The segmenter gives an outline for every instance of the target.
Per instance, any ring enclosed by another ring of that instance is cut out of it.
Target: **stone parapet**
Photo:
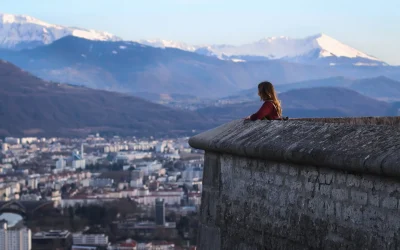
[[[205,162],[198,245],[200,250],[238,249],[242,250],[265,249],[400,249],[400,159],[400,129],[393,121],[397,118],[383,118],[371,124],[371,118],[359,118],[358,123],[331,121],[316,120],[262,121],[251,122],[235,121],[195,136],[189,142],[192,147],[205,150]],[[376,125],[384,119],[392,124]]]

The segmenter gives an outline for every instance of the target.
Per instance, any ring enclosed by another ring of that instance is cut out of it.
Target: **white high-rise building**
[[[11,144],[15,145],[13,144],[20,144],[20,139],[18,138],[10,137],[6,137],[4,141],[5,141],[5,143]]]
[[[60,157],[56,163],[56,169],[64,169],[66,166],[66,162],[63,158],[62,156],[61,159]]]
[[[81,168],[81,169],[85,169],[86,165],[86,161],[83,159],[79,159],[81,160],[73,160],[72,163],[72,168],[76,169]]]
[[[2,151],[4,152],[8,151],[9,147],[9,144],[5,143],[3,143],[2,146]]]
[[[8,226],[6,221],[1,221],[0,224],[0,249],[3,250],[30,250],[32,249],[31,244],[31,233],[30,229],[26,228],[27,227],[15,229],[8,229]]]
[[[34,137],[24,137],[26,138],[21,138],[20,142],[22,143],[20,144],[30,144],[34,142],[38,141],[38,138]]]

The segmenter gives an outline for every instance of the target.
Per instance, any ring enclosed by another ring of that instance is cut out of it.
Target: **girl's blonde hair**
[[[265,81],[258,84],[258,94],[260,97],[262,101],[271,101],[274,105],[276,109],[278,116],[280,117],[282,116],[282,112],[281,103],[278,98],[272,83],[268,82],[269,81]]]

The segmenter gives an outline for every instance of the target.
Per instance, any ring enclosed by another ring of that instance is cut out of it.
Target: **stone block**
[[[271,186],[267,193],[267,197],[269,202],[273,204],[277,203],[279,198],[279,192],[277,188],[278,187],[272,186]]]
[[[334,174],[330,171],[322,171],[324,172],[320,172],[319,177],[318,179],[320,184],[324,184],[329,185],[333,182],[334,176]]]
[[[394,197],[385,197],[382,201],[382,207],[389,209],[397,209],[397,203],[398,203],[396,198]]]
[[[311,167],[306,166],[308,167],[302,169],[300,175],[304,177],[306,181],[315,182],[318,178],[319,173],[315,167]]]
[[[358,176],[354,176],[356,175],[349,174],[347,177],[347,179],[346,183],[348,187],[359,187],[361,182],[361,178]]]
[[[344,184],[346,183],[347,175],[347,174],[342,171],[340,171],[336,172],[336,174],[335,179],[337,184],[340,185]]]
[[[325,214],[328,216],[332,216],[332,218],[335,214],[335,203],[331,200],[325,200],[324,203]]]
[[[299,172],[299,167],[297,166],[290,165],[289,167],[288,174],[291,176],[298,176]]]
[[[331,185],[321,184],[323,185],[319,185],[319,193],[324,196],[329,197],[331,196],[331,191],[332,189]]]
[[[388,216],[388,227],[393,230],[396,231],[400,230],[400,215],[397,213],[389,213]]]
[[[284,181],[284,177],[281,175],[277,174],[275,177],[275,185],[278,186],[282,186]]]
[[[375,181],[373,184],[373,190],[380,191],[384,191],[385,189],[385,184],[381,181]]]
[[[301,181],[295,180],[293,182],[292,180],[289,184],[289,186],[290,190],[301,190],[303,187],[303,185]]]
[[[290,192],[289,190],[288,196],[288,200],[289,204],[296,204],[297,198],[297,192],[295,190],[291,190]]]
[[[361,180],[361,188],[368,190],[371,190],[373,187],[374,180],[373,177],[369,176],[364,176]]]
[[[363,192],[352,189],[351,192],[351,199],[354,203],[362,205],[366,205],[367,203],[368,194],[365,192]]]
[[[336,202],[335,205],[334,211],[335,217],[339,220],[343,219],[342,218],[342,206],[340,202]]]
[[[269,166],[269,172],[272,173],[276,173],[278,169],[278,168],[277,164],[273,164]]]
[[[369,193],[368,196],[368,204],[378,207],[380,206],[380,196],[377,194]]]
[[[288,165],[283,163],[279,165],[279,172],[283,174],[287,174],[288,172]]]
[[[363,218],[363,214],[362,210],[365,210],[359,206],[351,205],[347,205],[343,207],[343,219],[344,221],[349,222],[356,224],[362,224]]]
[[[269,184],[274,184],[275,180],[275,174],[271,173],[265,173],[264,176],[264,181]]]
[[[386,224],[386,212],[382,212],[379,208],[371,207],[366,207],[363,212],[363,223],[366,228],[375,228],[379,229],[379,228],[383,229],[381,225]]]
[[[316,188],[316,184],[312,182],[310,182],[306,181],[304,186],[306,191],[309,192],[314,192]]]
[[[198,241],[198,249],[201,250],[220,250],[221,248],[221,233],[219,228],[209,226],[201,224],[199,226],[199,231],[198,238],[197,243]]]
[[[344,188],[339,188],[341,189],[333,189],[332,192],[332,196],[335,200],[342,201],[348,200],[348,189]]]
[[[284,191],[282,191],[279,196],[279,206],[283,207],[287,205],[288,200],[287,193]]]
[[[308,211],[312,214],[317,217],[321,217],[325,214],[324,205],[324,200],[320,197],[316,197],[311,199],[310,199],[308,203]]]

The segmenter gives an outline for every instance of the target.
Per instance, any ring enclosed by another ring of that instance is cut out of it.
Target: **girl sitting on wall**
[[[271,82],[265,81],[266,82],[261,82],[258,86],[258,94],[260,98],[264,102],[260,109],[255,113],[244,119],[246,120],[265,120],[263,119],[272,120],[281,120],[282,113],[281,104],[277,97],[277,95]]]

